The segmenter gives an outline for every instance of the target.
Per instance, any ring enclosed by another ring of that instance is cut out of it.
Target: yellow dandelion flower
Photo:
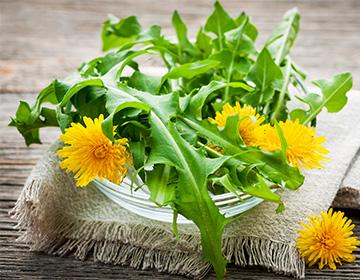
[[[236,106],[232,106],[228,103],[224,105],[222,112],[216,112],[215,119],[209,117],[209,121],[221,128],[225,126],[228,117],[234,115],[238,115],[241,120],[239,124],[239,132],[241,137],[246,145],[251,146],[257,146],[257,140],[255,131],[261,124],[265,119],[265,118],[256,113],[256,109],[249,105],[243,105],[243,108],[237,101],[235,105]]]
[[[79,123],[72,123],[71,127],[67,128],[61,138],[65,145],[57,153],[62,159],[60,167],[66,170],[67,173],[72,172],[76,181],[76,186],[85,186],[96,178],[100,179],[105,178],[115,183],[120,183],[127,173],[128,167],[131,163],[131,156],[127,149],[127,139],[123,138],[112,143],[102,132],[101,124],[104,119],[103,115],[98,116],[100,117],[93,120],[87,117],[83,118],[86,127]]]
[[[329,159],[323,155],[328,153],[329,151],[320,145],[326,141],[326,137],[316,137],[316,132],[314,127],[308,127],[300,124],[298,120],[295,121],[287,120],[284,122],[279,122],[279,125],[282,130],[285,139],[287,143],[286,155],[289,162],[293,166],[299,169],[303,166],[307,169],[316,168],[323,168],[323,165],[319,162],[328,160]],[[269,151],[273,151],[281,149],[281,142],[276,128],[267,124],[256,129],[258,144],[261,149]]]
[[[299,230],[299,234],[296,246],[298,248],[300,255],[304,257],[307,264],[311,266],[318,263],[320,269],[327,266],[334,270],[336,269],[336,264],[342,264],[342,262],[352,262],[356,259],[352,252],[356,250],[360,242],[357,237],[353,236],[354,225],[351,220],[345,217],[343,212],[334,212],[331,208],[327,213],[322,211],[320,215],[308,216],[309,223],[302,223],[303,229]]]

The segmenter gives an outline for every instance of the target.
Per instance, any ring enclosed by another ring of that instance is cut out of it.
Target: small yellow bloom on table
[[[327,213],[322,211],[320,215],[308,216],[309,223],[302,223],[303,229],[299,230],[299,234],[296,246],[298,248],[300,255],[304,257],[307,264],[311,266],[317,263],[320,269],[321,269],[327,266],[334,270],[336,269],[336,264],[342,264],[342,262],[354,262],[355,256],[351,253],[357,249],[357,246],[360,245],[360,241],[353,234],[354,225],[351,220],[345,217],[343,212],[333,212],[333,209],[329,209]]]
[[[117,140],[113,143],[105,136],[102,130],[101,124],[105,117],[101,115],[94,120],[87,117],[83,118],[85,126],[79,123],[72,123],[70,127],[66,129],[61,139],[65,145],[57,153],[62,159],[60,167],[66,170],[67,173],[72,172],[76,181],[76,185],[82,187],[87,185],[96,178],[100,179],[105,178],[117,184],[121,182],[127,173],[132,161],[131,156],[127,148],[128,140],[124,138]]]

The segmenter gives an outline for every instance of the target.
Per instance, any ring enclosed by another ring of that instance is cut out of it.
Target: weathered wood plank
[[[211,2],[206,0],[190,1],[167,1],[155,0],[151,1],[111,0],[68,1],[64,0],[50,1],[32,0],[28,1],[14,0],[1,0],[0,33],[0,92],[35,92],[42,88],[54,77],[62,78],[66,76],[84,61],[100,54],[100,32],[101,24],[109,13],[122,17],[136,14],[145,27],[156,23],[162,25],[166,34],[173,35],[170,17],[173,10],[178,9],[189,27],[189,34],[194,36],[197,29],[211,11]],[[294,59],[315,79],[330,76],[338,72],[351,71],[355,77],[354,87],[359,88],[357,77],[360,77],[360,69],[357,64],[360,59],[360,16],[360,2],[356,0],[339,1],[335,0],[298,1],[260,0],[224,0],[224,5],[234,16],[244,9],[252,16],[261,33],[259,43],[263,42],[285,11],[296,5],[302,12],[301,32],[293,52]]]

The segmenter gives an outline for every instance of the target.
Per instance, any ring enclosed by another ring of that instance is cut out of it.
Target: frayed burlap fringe
[[[31,250],[44,252],[55,255],[62,256],[72,253],[78,259],[83,260],[92,254],[95,261],[117,265],[128,265],[137,269],[149,269],[153,268],[161,272],[182,275],[196,279],[202,279],[212,267],[207,263],[202,261],[200,245],[191,252],[178,250],[172,251],[156,250],[156,243],[174,243],[174,238],[170,238],[161,229],[145,227],[141,225],[135,226],[126,226],[111,222],[85,220],[72,222],[60,212],[55,211],[51,216],[53,220],[43,223],[41,209],[36,205],[43,202],[45,197],[49,195],[42,179],[29,177],[21,194],[14,208],[11,212],[13,218],[17,220],[19,229],[24,230],[23,234],[19,237],[19,241],[29,244]],[[298,261],[298,253],[292,245],[254,237],[235,237],[223,239],[223,252],[228,261],[240,266],[251,265],[261,265],[274,271],[296,276],[300,278],[304,278],[304,263]],[[189,242],[201,243],[198,236],[181,234],[180,239]],[[139,246],[127,243],[129,236],[138,241]],[[54,225],[50,228],[44,229],[44,225]]]

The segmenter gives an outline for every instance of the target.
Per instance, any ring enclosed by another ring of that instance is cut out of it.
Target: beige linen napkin
[[[172,234],[171,225],[142,218],[120,207],[109,200],[93,186],[81,189],[75,187],[73,179],[59,168],[58,158],[54,153],[58,145],[54,145],[34,169],[25,186],[13,211],[13,215],[18,221],[20,229],[25,229],[21,239],[30,244],[30,248],[56,255],[73,254],[78,258],[83,259],[93,252],[94,259],[102,262],[132,266],[140,269],[155,268],[160,271],[202,278],[211,267],[201,260],[201,249],[198,232],[195,226],[179,225],[180,239],[175,239]],[[352,91],[349,95],[349,102],[343,111],[337,114],[324,113],[319,117],[317,135],[325,135],[328,140],[326,145],[330,152],[330,161],[323,170],[304,171],[306,178],[304,185],[298,191],[284,191],[282,194],[286,209],[282,214],[275,214],[276,205],[269,203],[263,203],[243,217],[228,225],[224,233],[223,250],[228,260],[238,265],[261,265],[275,271],[304,278],[305,270],[304,261],[298,254],[294,246],[300,221],[304,220],[309,215],[329,209],[339,188],[342,183],[351,185],[360,178],[358,165],[346,172],[360,146],[360,115],[357,110],[360,106],[360,94]]]

